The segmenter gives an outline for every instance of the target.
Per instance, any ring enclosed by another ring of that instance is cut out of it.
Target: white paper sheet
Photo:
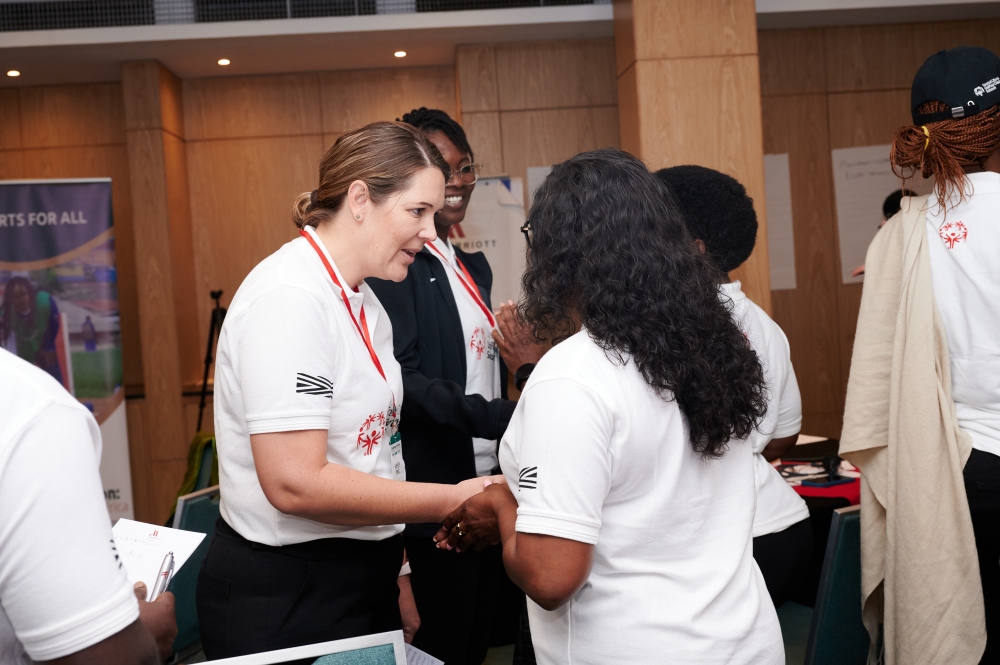
[[[444,662],[416,648],[409,644],[405,644],[404,648],[406,656],[406,661],[407,665],[444,665]]]
[[[141,581],[145,583],[148,593],[152,592],[154,584],[166,554],[172,551],[174,556],[174,574],[184,565],[207,534],[180,530],[138,522],[123,518],[116,523],[112,530],[118,555],[132,584]]]
[[[842,275],[842,284],[862,283],[863,276],[851,277],[852,270],[864,264],[868,247],[876,234],[882,221],[882,205],[888,195],[902,188],[902,181],[893,173],[889,159],[891,145],[877,145],[833,150],[832,154]],[[906,183],[906,188],[922,195],[930,193],[934,185],[933,178],[925,180],[918,175]]]
[[[533,200],[534,194],[541,185],[552,170],[553,166],[534,166],[527,169],[527,180],[528,206],[529,210]]]
[[[767,217],[767,228],[771,290],[788,290],[796,288],[795,256],[790,178],[789,157],[788,153],[764,155],[765,179],[765,194]]]

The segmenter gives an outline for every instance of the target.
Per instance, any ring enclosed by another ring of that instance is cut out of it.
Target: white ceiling
[[[613,36],[611,4],[529,8],[299,19],[19,32],[0,32],[0,73],[15,68],[23,73],[17,79],[0,75],[0,87],[120,80],[121,62],[154,58],[183,78],[329,70],[452,64],[457,44],[472,43],[602,37]],[[767,29],[1000,17],[1000,1],[984,0],[757,0],[758,28]],[[233,62],[226,68],[215,64],[223,56]],[[404,60],[392,56],[397,49],[408,52]]]

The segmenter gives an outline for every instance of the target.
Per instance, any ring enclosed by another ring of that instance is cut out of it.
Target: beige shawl
[[[840,454],[861,469],[862,595],[864,623],[874,640],[880,620],[885,622],[885,665],[976,665],[986,645],[984,606],[976,548],[962,472],[971,451],[971,437],[958,427],[951,391],[950,362],[946,334],[934,299],[926,226],[927,196],[903,200],[903,211],[888,222],[873,241],[867,253],[865,279],[846,399]]]

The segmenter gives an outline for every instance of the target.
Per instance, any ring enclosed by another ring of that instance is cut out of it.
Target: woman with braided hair
[[[912,83],[911,108],[914,124],[897,130],[890,156],[895,172],[905,181],[916,174],[937,179],[931,196],[903,198],[901,210],[879,232],[867,253],[866,275],[847,396],[841,453],[862,470],[862,559],[866,625],[875,642],[879,620],[884,617],[886,664],[957,663],[1000,663],[1000,334],[1000,117],[1000,58],[983,48],[963,47],[937,53],[923,64]]]
[[[541,353],[533,342],[514,343],[515,336],[500,337],[496,332],[507,324],[509,308],[493,314],[490,293],[493,273],[483,252],[466,253],[448,240],[453,228],[463,220],[480,171],[463,128],[442,110],[419,108],[404,115],[402,121],[421,131],[438,149],[451,170],[444,193],[444,206],[433,216],[437,237],[416,255],[405,280],[397,283],[384,280],[369,281],[392,322],[395,357],[401,366],[405,398],[400,425],[408,480],[452,484],[498,471],[497,442],[508,426],[516,402],[506,399],[507,371],[538,360]],[[486,656],[502,564],[499,547],[459,554],[436,548],[432,538],[440,526],[435,523],[409,523],[403,535],[412,570],[411,583],[420,619],[414,645],[451,665],[480,665]]]

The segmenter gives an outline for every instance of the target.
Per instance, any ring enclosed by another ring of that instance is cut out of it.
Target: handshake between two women
[[[513,531],[516,516],[517,504],[502,474],[485,479],[485,486],[483,491],[470,497],[450,514],[444,521],[434,540],[439,548],[461,552],[469,550],[479,551],[490,545],[500,543],[506,527]]]

